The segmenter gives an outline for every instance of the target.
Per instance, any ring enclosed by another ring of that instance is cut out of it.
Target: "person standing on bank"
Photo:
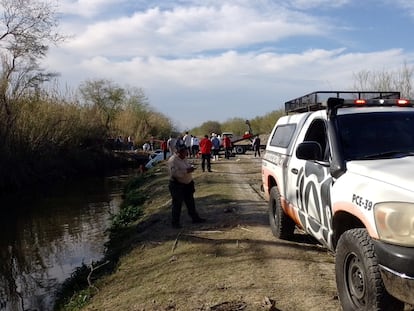
[[[254,155],[256,158],[257,154],[260,158],[261,157],[260,150],[261,141],[259,135],[256,135],[252,143],[252,146],[254,151]]]
[[[194,167],[187,161],[188,150],[186,146],[183,144],[177,146],[177,150],[175,154],[169,158],[168,165],[170,178],[169,183],[169,189],[172,199],[172,228],[181,228],[180,220],[182,204],[184,202],[187,208],[188,213],[191,218],[193,223],[202,223],[207,221],[199,216],[196,210],[194,196],[195,188],[192,173],[194,171]]]
[[[165,161],[167,159],[168,147],[167,139],[164,139],[161,144],[161,148],[163,152],[163,157]]]
[[[191,140],[192,157],[194,158],[199,157],[198,152],[199,154],[199,139],[195,136],[193,136]]]
[[[225,157],[226,159],[230,159],[231,152],[232,146],[232,144],[230,138],[229,139],[228,135],[224,135],[223,142],[223,147],[225,151]]]
[[[212,134],[212,138],[210,139],[212,143],[212,147],[213,161],[215,161],[219,159],[220,144],[220,140],[217,136],[217,134],[213,133]]]
[[[170,156],[174,154],[176,150],[176,140],[171,134],[170,137],[167,141],[167,146],[169,150],[170,154]]]
[[[203,139],[199,143],[202,160],[201,167],[202,165],[202,171],[204,172],[207,165],[207,167],[208,172],[211,172],[211,157],[212,143],[208,136],[209,135],[205,135]]]
[[[185,144],[188,149],[188,156],[190,157],[192,156],[191,143],[192,135],[190,135],[188,131],[186,131],[184,136],[183,137],[184,144]]]

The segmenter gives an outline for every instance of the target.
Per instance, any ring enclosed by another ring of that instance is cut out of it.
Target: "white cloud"
[[[69,73],[74,77],[78,71],[82,73],[79,78],[90,77],[111,78],[122,84],[129,84],[155,90],[159,88],[180,88],[183,92],[194,91],[206,92],[218,88],[231,87],[229,88],[243,87],[256,88],[256,84],[270,84],[274,81],[315,81],[315,84],[328,82],[332,85],[344,86],[344,83],[349,85],[353,73],[362,70],[374,70],[391,69],[402,64],[406,57],[402,50],[393,50],[365,53],[347,53],[345,49],[328,50],[322,49],[304,51],[300,53],[280,54],[267,52],[263,53],[241,53],[234,51],[229,51],[219,55],[178,59],[168,59],[160,57],[136,58],[126,61],[114,61],[107,58],[98,56],[83,60],[78,64],[68,64],[68,68],[62,68],[64,72]]]
[[[178,8],[166,11],[155,8],[111,20],[99,21],[86,26],[83,31],[79,31],[75,38],[68,42],[66,47],[76,53],[76,50],[80,50],[87,55],[99,55],[125,57],[160,55],[177,56],[213,51],[247,47],[265,42],[273,42],[293,36],[302,35],[323,35],[328,27],[319,20],[303,14],[281,8],[264,16],[252,8],[225,5],[219,8],[203,7]]]
[[[59,11],[63,14],[79,16],[90,18],[95,16],[111,7],[119,5],[123,3],[128,2],[128,0],[59,0]]]
[[[336,1],[330,0],[293,0],[291,1],[287,1],[288,3],[290,2],[292,6],[297,8],[304,9],[309,9],[321,7],[325,8],[330,7],[334,7],[334,8],[343,6],[353,1],[349,0],[334,0]]]
[[[409,50],[397,49],[391,44],[385,45],[379,51],[366,49],[358,52],[361,42],[354,31],[350,37],[341,38],[341,34],[347,31],[346,25],[360,26],[351,22],[349,16],[336,18],[344,24],[328,22],[336,16],[311,15],[312,9],[319,6],[333,9],[348,5],[351,0],[296,0],[292,1],[248,0],[226,0],[128,1],[89,1],[65,2],[66,6],[75,15],[62,20],[62,29],[77,35],[59,48],[52,48],[47,60],[48,69],[62,73],[62,81],[75,87],[87,79],[109,79],[121,85],[129,85],[143,88],[153,107],[180,122],[183,127],[196,126],[207,120],[223,121],[232,117],[248,118],[267,113],[280,108],[284,101],[315,90],[349,89],[352,85],[353,74],[363,70],[392,70],[398,67],[405,61],[413,62],[413,56]],[[136,8],[123,14],[119,9],[122,5]],[[117,7],[115,15],[109,16],[108,12]],[[400,5],[411,3],[399,0]],[[342,43],[352,41],[353,45]]]
[[[391,2],[391,5],[393,5],[401,7],[406,10],[414,19],[414,2],[411,0],[386,0]]]

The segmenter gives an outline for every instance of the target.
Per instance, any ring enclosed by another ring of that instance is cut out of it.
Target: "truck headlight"
[[[414,246],[414,204],[405,202],[382,202],[384,203],[379,203],[374,206],[374,213],[375,221],[379,237],[382,240],[394,244],[406,246]]]

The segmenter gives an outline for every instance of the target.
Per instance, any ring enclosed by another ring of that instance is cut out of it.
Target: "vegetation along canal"
[[[22,199],[16,196],[11,200],[1,202],[3,215],[0,219],[0,311],[33,310],[52,310],[59,286],[79,267],[83,264],[88,265],[103,258],[108,237],[106,230],[111,224],[110,214],[118,212],[121,201],[122,187],[130,176],[125,174],[95,179],[89,179],[69,185],[54,187],[36,198]]]

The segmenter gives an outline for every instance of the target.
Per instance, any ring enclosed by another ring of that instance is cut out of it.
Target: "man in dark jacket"
[[[261,142],[260,137],[257,135],[256,135],[252,143],[252,145],[254,152],[254,154],[255,158],[258,154],[259,158],[261,156],[260,152],[260,148]]]

